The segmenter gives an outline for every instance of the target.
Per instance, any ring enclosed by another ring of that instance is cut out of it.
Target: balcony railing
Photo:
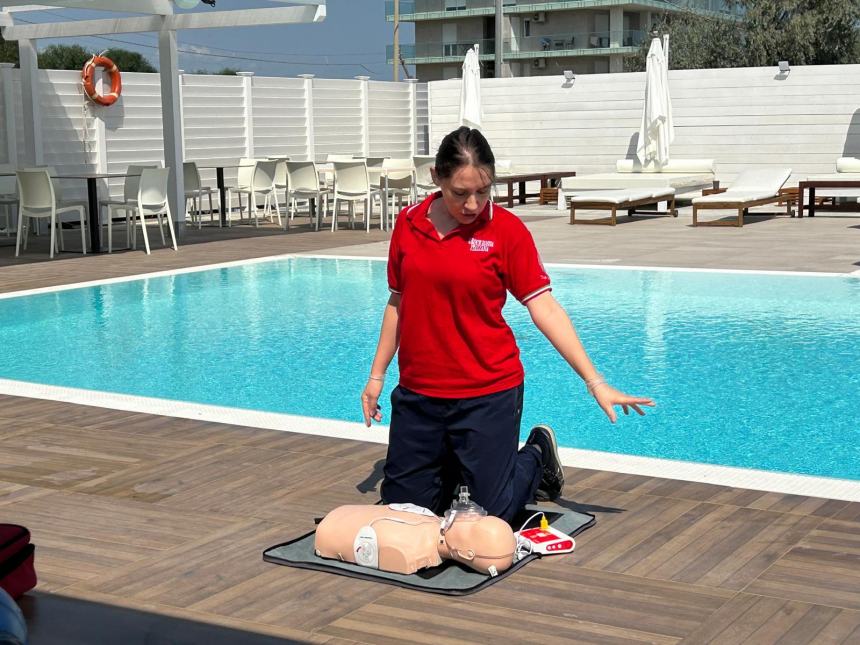
[[[448,16],[493,15],[495,8],[495,0],[400,0],[399,7],[400,16],[408,20],[440,19]],[[504,0],[504,13],[523,13],[545,11],[598,8],[619,4],[617,0],[557,0],[553,1],[523,0]],[[726,0],[640,0],[630,1],[636,4],[658,10],[675,11],[683,9],[720,14],[740,14],[740,8],[728,6]],[[393,20],[393,0],[386,0],[385,4],[386,20]]]
[[[637,49],[648,37],[647,32],[636,30],[628,30],[621,32],[600,31],[592,32],[570,32],[540,36],[518,37],[515,42],[504,40],[505,58],[515,59],[547,57],[603,55],[616,53],[629,54],[633,49]],[[437,43],[401,44],[400,50],[403,60],[408,63],[431,63],[461,61],[468,50],[477,41],[464,41],[453,43]],[[478,40],[481,60],[493,60],[495,53],[495,40],[491,39]],[[386,53],[388,62],[393,61],[393,46],[388,44]]]
[[[596,49],[613,49],[631,47],[639,47],[647,36],[646,32],[637,30],[626,30],[622,32],[599,31],[591,32],[573,32],[523,37],[518,37],[515,44],[506,41],[505,54],[518,54],[529,53],[541,55],[564,51]]]
[[[482,13],[494,13],[495,7],[495,0],[400,0],[399,9],[401,15],[447,12],[465,12],[474,11]],[[386,0],[385,9],[387,18],[393,17],[393,0]],[[517,5],[516,0],[504,0],[504,6]]]
[[[492,59],[495,54],[495,39],[483,39],[449,43],[438,43],[400,44],[400,53],[403,59],[407,61],[421,59],[431,63],[430,59],[441,61],[447,59],[462,60],[468,50],[475,44],[479,44],[479,57],[484,60]],[[387,45],[386,56],[390,63],[393,59],[393,45]]]

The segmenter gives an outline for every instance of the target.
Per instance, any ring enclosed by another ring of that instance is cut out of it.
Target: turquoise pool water
[[[540,421],[554,426],[564,446],[860,480],[860,424],[857,405],[860,392],[860,280],[849,278],[682,272],[550,268],[555,295],[569,312],[598,368],[620,389],[653,397],[659,405],[644,418],[623,418],[613,427],[585,392],[582,384],[530,322],[525,308],[513,301],[505,313],[518,337],[527,374],[523,430]],[[384,261],[295,258],[283,260],[0,300],[0,378],[352,421],[360,420],[359,398],[375,347],[382,309],[388,296]],[[395,365],[391,367],[385,396],[397,381]]]

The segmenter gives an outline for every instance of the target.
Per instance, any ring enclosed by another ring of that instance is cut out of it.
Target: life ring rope
[[[84,91],[88,98],[97,103],[104,106],[109,106],[116,102],[120,95],[122,90],[121,76],[120,71],[116,64],[110,59],[102,55],[93,55],[91,59],[86,62],[82,70],[82,79]],[[104,94],[99,94],[95,88],[95,72],[98,67],[105,69],[110,77],[110,91]]]

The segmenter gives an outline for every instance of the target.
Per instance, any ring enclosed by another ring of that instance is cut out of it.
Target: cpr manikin
[[[495,575],[509,568],[513,562],[517,544],[511,527],[499,518],[487,515],[485,510],[469,500],[467,488],[461,487],[460,495],[442,519],[427,509],[410,504],[370,505],[348,505],[339,507],[328,513],[317,528],[315,539],[316,554],[321,557],[340,560],[396,573],[411,574],[420,569],[439,565],[443,560],[452,559],[484,574]]]

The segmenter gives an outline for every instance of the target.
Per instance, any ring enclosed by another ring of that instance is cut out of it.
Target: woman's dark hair
[[[485,137],[478,130],[463,126],[443,137],[435,158],[435,169],[437,177],[444,179],[450,178],[458,168],[465,166],[473,166],[487,169],[490,178],[495,178],[495,158],[490,146]]]

